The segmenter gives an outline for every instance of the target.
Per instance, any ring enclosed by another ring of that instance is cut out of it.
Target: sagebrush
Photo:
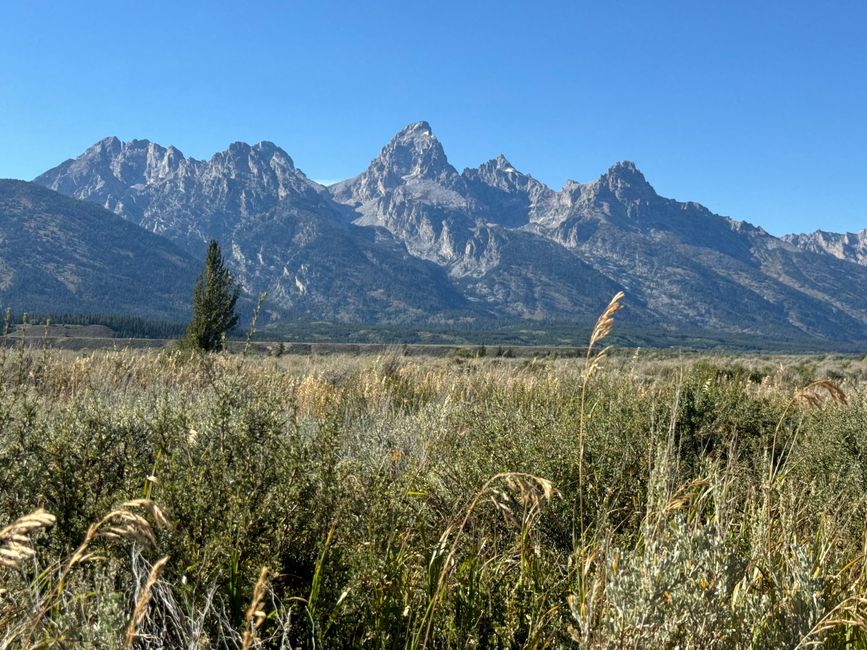
[[[867,504],[867,401],[858,363],[840,364],[834,378],[797,370],[803,359],[737,364],[712,359],[651,361],[631,353],[593,360],[419,359],[392,354],[378,357],[254,357],[125,351],[78,354],[18,348],[0,350],[0,647],[282,648],[313,647],[474,647],[697,648],[864,647],[867,642]]]

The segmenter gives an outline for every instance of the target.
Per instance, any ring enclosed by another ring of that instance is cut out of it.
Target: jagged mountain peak
[[[227,151],[234,154],[249,154],[252,148],[250,144],[242,141],[234,141],[228,146]]]
[[[156,144],[147,139],[133,139],[124,143],[128,148],[139,149],[147,148],[154,144]]]
[[[468,179],[479,179],[490,184],[497,185],[507,184],[524,186],[528,183],[543,186],[543,184],[519,170],[502,153],[485,162],[478,167],[465,169],[462,175]]]
[[[626,199],[635,198],[635,195],[649,195],[656,196],[656,192],[633,161],[625,160],[611,165],[608,170],[601,175],[594,181],[585,183],[571,179],[566,181],[561,191],[565,194],[577,197],[585,192],[595,196],[606,190],[613,192],[618,199]]]
[[[166,147],[147,139],[133,139],[125,142],[114,136],[110,136],[97,142],[71,162],[90,164],[98,159],[111,163],[115,168],[122,163],[127,165],[138,159],[151,166],[156,162],[166,161],[173,163],[187,160],[182,151],[172,144]],[[224,151],[214,154],[211,158],[211,162],[229,158],[238,160],[252,158],[263,161],[273,160],[288,168],[295,169],[294,161],[287,152],[272,142],[264,140],[252,145],[242,141],[232,142]],[[192,164],[199,164],[203,161],[190,159]]]
[[[214,162],[227,159],[245,164],[256,162],[265,164],[276,163],[293,171],[297,171],[293,160],[286,151],[270,141],[261,141],[253,145],[241,141],[237,141],[230,144],[225,151],[216,154],[210,159]]]
[[[365,171],[356,177],[331,186],[330,192],[339,202],[360,204],[380,199],[400,186],[430,183],[448,187],[460,182],[460,176],[448,160],[441,144],[426,121],[418,121],[405,126],[387,143]]]
[[[171,233],[174,240],[192,252],[198,250],[202,241],[229,232],[241,222],[261,217],[279,208],[316,209],[336,219],[336,206],[329,207],[322,187],[311,181],[296,167],[288,154],[272,142],[264,141],[251,145],[245,142],[233,142],[224,150],[203,161],[186,157],[175,147],[166,148],[146,140],[120,141],[114,137],[98,142],[75,160],[68,161],[38,177],[37,183],[73,197],[92,201],[155,233]]]
[[[478,167],[465,169],[462,175],[469,186],[470,192],[476,195],[487,193],[480,186],[480,184],[505,193],[513,198],[521,197],[521,202],[525,203],[525,209],[534,211],[540,201],[553,196],[554,192],[543,183],[517,169],[502,153],[495,158],[491,159]],[[493,195],[488,194],[488,200],[494,199]],[[500,200],[509,197],[501,195]],[[496,210],[497,206],[490,206]]]
[[[74,160],[92,161],[98,159],[110,160],[131,159],[140,156],[170,156],[178,160],[186,158],[178,148],[173,145],[166,147],[147,139],[134,139],[127,141],[121,140],[115,136],[110,136],[97,142],[82,153]]]
[[[622,160],[611,165],[607,173],[636,174],[643,176],[633,161],[627,160]]]
[[[431,126],[427,121],[422,120],[407,125],[396,134],[395,138],[418,137],[433,137]]]
[[[798,248],[809,252],[829,254],[839,259],[853,262],[863,265],[867,265],[867,228],[856,233],[852,232],[837,233],[820,230],[809,233],[784,235],[781,239]]]
[[[462,174],[467,194],[472,198],[474,210],[488,222],[511,228],[520,227],[535,219],[540,211],[544,211],[548,203],[554,196],[554,192],[544,184],[517,169],[502,153],[476,168],[466,168]]]
[[[501,153],[496,157],[482,164],[478,169],[481,171],[497,172],[503,174],[519,174],[523,175],[520,171],[516,169],[508,159]]]
[[[634,162],[628,160],[619,162],[613,165],[596,181],[587,186],[595,195],[607,191],[613,194],[619,202],[632,202],[636,200],[651,200],[659,197],[644,175],[637,167]]]
[[[92,183],[105,188],[107,193],[116,193],[124,187],[144,184],[177,172],[186,161],[182,152],[171,145],[168,149],[145,139],[122,141],[114,135],[94,143],[80,155],[43,174],[35,180],[39,183],[57,191],[81,198],[85,192],[80,185]],[[104,207],[115,208],[109,201],[103,203]]]
[[[639,170],[634,162],[628,160],[624,160],[614,164],[603,174],[602,178],[613,179],[635,186],[643,186],[650,187],[649,183],[646,179],[643,173]]]
[[[429,124],[425,121],[420,121],[408,125],[398,132],[381,151],[379,156],[372,162],[368,172],[379,176],[387,185],[411,178],[435,178],[443,174],[456,173],[453,167],[449,164],[442,145],[434,135]]]
[[[155,147],[163,149],[146,139],[134,139],[130,141],[124,141],[115,136],[110,136],[100,140],[89,147],[80,155],[75,160],[82,160],[109,159],[133,152],[146,151]]]
[[[253,146],[253,150],[276,161],[283,163],[294,169],[295,167],[294,162],[290,155],[283,149],[270,141],[265,140],[260,142]]]
[[[119,151],[124,143],[117,137],[112,135],[102,139],[87,149],[85,153],[98,151],[113,152]]]

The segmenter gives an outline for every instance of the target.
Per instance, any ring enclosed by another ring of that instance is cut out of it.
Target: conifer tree
[[[193,315],[187,330],[186,341],[189,346],[206,351],[223,350],[226,335],[237,325],[238,317],[234,312],[240,289],[234,282],[229,271],[225,266],[219,246],[215,240],[210,241],[204,271],[198,276],[193,293]]]

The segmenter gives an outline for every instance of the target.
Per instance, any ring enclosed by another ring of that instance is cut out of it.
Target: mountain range
[[[272,143],[235,143],[206,161],[186,157],[177,149],[142,140],[126,142],[110,137],[36,178],[33,183],[79,201],[100,206],[104,221],[110,212],[148,234],[139,240],[158,251],[155,240],[180,252],[184,260],[201,259],[208,240],[215,237],[248,296],[267,291],[266,311],[271,320],[301,318],[357,323],[436,323],[457,326],[482,322],[525,321],[590,323],[615,292],[625,290],[628,308],[622,318],[631,325],[663,331],[704,330],[736,335],[852,341],[867,341],[867,232],[840,235],[821,232],[777,238],[750,224],[714,214],[700,204],[660,197],[632,162],[618,162],[591,183],[568,182],[559,191],[516,169],[503,154],[461,173],[453,167],[427,121],[402,128],[359,175],[325,188],[306,177],[287,153]]]

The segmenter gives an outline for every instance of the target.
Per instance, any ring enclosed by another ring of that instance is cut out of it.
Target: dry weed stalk
[[[599,317],[592,332],[586,353],[581,392],[579,420],[579,461],[578,465],[579,481],[579,508],[580,526],[582,542],[585,536],[584,505],[584,490],[585,476],[584,463],[586,436],[586,419],[585,408],[587,388],[590,380],[597,371],[602,361],[608,353],[610,346],[605,347],[594,355],[594,350],[611,332],[613,325],[613,315],[622,308],[621,301],[625,294],[621,290],[611,300],[606,308]]]
[[[142,499],[124,502],[120,508],[109,513],[97,522],[90,526],[82,543],[70,557],[62,569],[57,586],[58,593],[62,591],[66,578],[72,569],[81,564],[99,558],[95,553],[88,552],[93,540],[99,537],[110,539],[126,540],[145,546],[151,546],[155,544],[155,538],[150,523],[143,517],[125,508],[139,507],[150,513],[158,527],[168,527],[168,521],[163,512],[153,502]]]
[[[18,566],[21,562],[34,556],[35,552],[32,545],[32,541],[29,536],[35,531],[53,526],[56,521],[54,516],[40,508],[29,514],[18,519],[8,526],[0,530],[0,565],[14,568]]]
[[[690,483],[680,486],[675,493],[664,506],[662,514],[667,515],[684,510],[691,510],[694,512],[700,512],[703,504],[711,495],[710,481],[703,479],[694,479]]]
[[[857,594],[848,597],[839,603],[817,622],[813,628],[800,640],[795,650],[811,646],[817,647],[822,645],[824,634],[842,628],[857,629],[863,632],[867,632],[867,598]]]
[[[164,557],[153,565],[147,579],[135,605],[130,621],[126,630],[124,641],[124,647],[128,650],[132,650],[135,640],[138,636],[138,629],[145,616],[151,596],[151,592],[168,560],[168,557]]]
[[[242,646],[243,650],[249,650],[256,638],[256,631],[261,626],[267,616],[263,610],[266,582],[268,571],[267,567],[262,567],[259,577],[254,587],[252,601],[245,615],[245,620],[247,624],[247,630],[243,633]]]
[[[169,522],[163,511],[150,500],[138,499],[122,503],[120,508],[109,513],[88,528],[84,540],[61,567],[56,581],[39,609],[31,616],[26,634],[31,637],[44,617],[58,601],[64,592],[67,577],[75,567],[103,558],[90,550],[92,543],[98,538],[127,540],[146,546],[154,545],[156,540],[150,523],[144,517],[129,510],[129,508],[140,508],[152,517],[157,527],[169,527]],[[54,523],[54,517],[43,511],[38,511],[18,521],[8,528],[3,533],[31,517],[27,524],[31,530],[37,527],[43,527]],[[159,575],[155,574],[154,579],[147,588],[148,592]],[[165,562],[157,562],[160,570]],[[146,607],[147,601],[141,606]]]

